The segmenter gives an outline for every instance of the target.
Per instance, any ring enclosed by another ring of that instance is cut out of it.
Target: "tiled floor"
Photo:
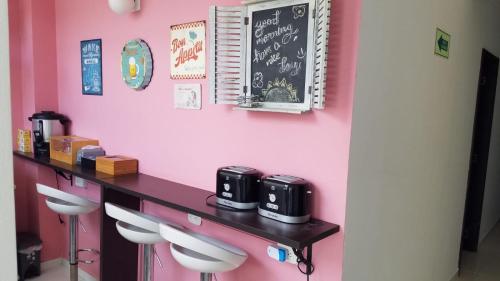
[[[491,232],[481,244],[478,253],[464,252],[463,259],[463,270],[461,276],[452,281],[500,281],[500,222]]]
[[[53,261],[45,265],[47,266],[42,266],[42,273],[40,277],[35,278],[31,279],[27,279],[27,281],[69,281],[69,265],[60,261]],[[79,271],[79,281],[94,281],[96,280],[86,273]]]
[[[55,266],[43,271],[41,276],[36,278],[30,279],[27,280],[32,281],[67,281],[69,276],[69,268],[63,265],[59,265],[61,266]]]

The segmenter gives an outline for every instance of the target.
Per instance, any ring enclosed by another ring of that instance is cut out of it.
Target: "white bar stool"
[[[81,251],[93,252],[97,254],[100,252],[90,249],[86,249],[78,250],[77,247],[78,223],[78,216],[81,215],[91,213],[99,208],[99,204],[79,196],[73,195],[45,185],[37,183],[37,193],[47,196],[46,203],[49,208],[56,213],[69,216],[70,251],[69,255],[70,271],[70,281],[78,281],[78,252]],[[92,263],[95,261],[84,261],[87,263]]]
[[[183,228],[181,226],[171,223],[160,218],[140,212],[106,202],[105,204],[105,208],[107,215],[117,220],[116,227],[121,236],[131,242],[143,245],[143,269],[142,273],[144,281],[151,281],[153,278],[153,266],[154,244],[166,242],[159,234],[159,224],[173,225],[178,228]]]
[[[170,225],[160,224],[160,233],[163,238],[171,243],[170,248],[174,259],[186,268],[200,272],[200,281],[211,281],[213,273],[232,271],[242,265],[247,259],[247,253],[240,249],[219,240],[185,229],[178,228]]]

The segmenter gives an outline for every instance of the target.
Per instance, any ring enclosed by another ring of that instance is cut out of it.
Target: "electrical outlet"
[[[287,254],[286,261],[286,262],[297,265],[297,257],[294,253],[292,247],[286,245],[280,244],[278,242],[277,246],[281,248],[286,249]]]
[[[75,186],[81,188],[85,188],[86,186],[86,180],[83,179],[79,177],[74,177],[74,182]]]
[[[191,214],[188,214],[188,221],[193,224],[199,226],[202,224],[202,220],[201,217]]]

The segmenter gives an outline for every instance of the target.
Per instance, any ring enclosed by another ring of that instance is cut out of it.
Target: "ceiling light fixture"
[[[140,0],[108,0],[109,8],[110,6],[111,10],[118,14],[121,14],[132,13],[140,10]]]

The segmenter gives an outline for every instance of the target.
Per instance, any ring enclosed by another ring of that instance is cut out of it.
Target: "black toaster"
[[[305,223],[310,220],[311,200],[312,191],[309,183],[305,180],[297,177],[282,175],[274,175],[262,178],[260,193],[260,201],[258,209],[258,213],[263,216],[283,222],[292,224]]]
[[[255,169],[246,167],[236,166],[229,166],[229,167],[218,168],[217,175],[216,202],[221,205],[232,207],[237,209],[246,210],[257,208],[259,200],[259,188],[261,173]]]

